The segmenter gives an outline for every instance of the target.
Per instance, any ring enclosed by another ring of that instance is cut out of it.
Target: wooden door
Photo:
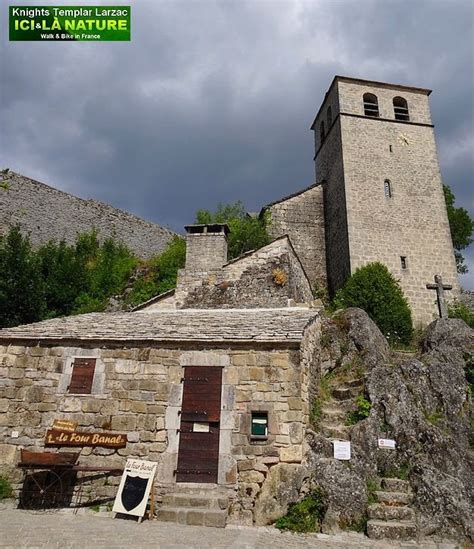
[[[221,400],[222,371],[220,367],[189,366],[185,369],[179,445],[177,476],[177,482],[202,482],[217,483]]]

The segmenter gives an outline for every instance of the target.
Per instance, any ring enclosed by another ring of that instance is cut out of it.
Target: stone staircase
[[[376,492],[378,503],[373,504],[368,507],[368,512],[369,520],[367,524],[367,534],[369,538],[374,539],[409,540],[417,538],[417,528],[414,519],[414,511],[409,505],[413,498],[409,482],[396,478],[383,478],[381,482],[381,490]]]
[[[224,528],[226,524],[230,497],[230,491],[222,487],[212,484],[190,484],[185,483],[178,484],[169,492],[162,496],[162,502],[158,504],[156,516],[157,520],[179,524],[206,526]]]
[[[364,384],[363,379],[345,380],[342,384],[332,388],[331,394],[331,398],[324,403],[321,409],[321,418],[319,424],[319,430],[322,435],[331,441],[336,440],[349,440],[350,427],[346,425],[347,413],[354,408],[355,399],[362,392]]]

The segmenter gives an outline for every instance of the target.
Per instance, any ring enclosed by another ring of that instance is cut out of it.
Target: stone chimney
[[[185,271],[186,275],[193,273],[214,271],[220,269],[227,261],[228,246],[227,241],[227,236],[229,232],[229,227],[225,224],[197,224],[184,226],[187,233],[186,242],[186,258]]]

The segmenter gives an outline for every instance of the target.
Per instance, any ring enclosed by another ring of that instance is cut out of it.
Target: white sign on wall
[[[395,449],[396,447],[396,441],[392,439],[378,439],[378,446],[379,448],[388,449]]]
[[[348,441],[333,441],[334,453],[334,458],[340,460],[351,460],[351,443]]]
[[[133,515],[139,517],[143,517],[145,513],[150,492],[154,480],[157,464],[158,463],[154,462],[132,459],[128,459],[121,480],[115,500],[113,508],[113,513],[121,513]]]

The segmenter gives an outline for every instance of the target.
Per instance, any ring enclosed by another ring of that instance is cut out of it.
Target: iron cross
[[[426,284],[426,289],[432,289],[436,290],[437,296],[437,301],[439,313],[440,318],[448,318],[448,310],[444,292],[444,290],[452,290],[452,285],[447,284],[443,284],[441,275],[434,275],[435,284]]]

